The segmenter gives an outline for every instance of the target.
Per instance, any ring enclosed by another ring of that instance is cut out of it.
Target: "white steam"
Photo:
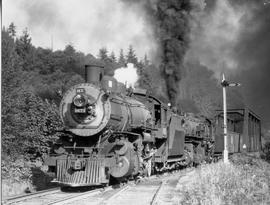
[[[114,77],[117,81],[125,84],[127,88],[132,87],[133,89],[136,85],[136,83],[139,78],[137,72],[137,70],[132,63],[128,63],[126,67],[119,68],[114,71]]]
[[[210,11],[201,10],[193,13],[193,20],[191,23],[191,41],[190,48],[186,56],[186,61],[192,61],[197,60],[203,65],[214,71],[217,78],[224,69],[236,69],[238,65],[237,64],[237,59],[234,58],[234,48],[238,41],[239,35],[241,28],[241,19],[244,14],[244,10],[239,8],[235,8],[226,0],[217,0],[214,8]]]

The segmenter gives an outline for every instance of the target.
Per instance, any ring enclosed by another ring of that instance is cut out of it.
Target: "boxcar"
[[[260,117],[247,107],[242,109],[227,109],[227,117],[228,139],[228,149],[229,153],[241,152],[243,151],[252,152],[256,152],[261,150],[261,121]],[[215,153],[219,153],[223,152],[224,148],[223,119],[223,110],[217,110],[215,120]]]

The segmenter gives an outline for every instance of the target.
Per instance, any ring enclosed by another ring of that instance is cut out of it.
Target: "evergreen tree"
[[[16,47],[13,39],[11,33],[3,28],[2,33],[2,81],[3,95],[6,91],[8,92],[13,88],[18,86],[19,82],[21,78],[17,77],[21,75],[16,74],[21,72],[19,58],[16,52]]]
[[[73,46],[71,45],[73,44],[67,44],[69,45],[65,46],[64,53],[66,55],[69,57],[70,57],[74,56],[75,52],[76,52]]]
[[[15,39],[16,35],[16,28],[13,22],[9,25],[8,30],[8,32],[13,39]]]
[[[99,50],[98,59],[101,60],[104,67],[104,71],[105,75],[108,75],[113,76],[115,68],[117,67],[116,64],[115,60],[112,59],[115,59],[113,51],[112,53],[109,58],[108,55],[108,50],[106,48],[102,48]]]
[[[99,50],[98,58],[103,61],[109,60],[108,59],[108,50],[104,47]]]
[[[143,70],[144,72],[145,67],[144,63],[141,61],[137,63],[137,72],[139,76],[142,76],[143,74]]]
[[[127,61],[127,63],[132,63],[136,66],[138,62],[138,60],[135,53],[135,50],[134,50],[132,45],[130,45],[128,51],[128,53],[126,57]]]
[[[32,47],[31,40],[32,40],[29,33],[28,32],[27,28],[23,31],[23,35],[19,37],[19,38],[16,42],[16,50],[19,56],[24,57],[28,54],[30,53]]]
[[[149,61],[146,53],[144,57],[144,63],[143,61],[144,66],[148,66],[149,65]]]
[[[16,40],[16,52],[19,56],[21,60],[22,64],[23,70],[29,71],[32,70],[34,63],[35,60],[34,57],[33,47],[31,42],[31,38],[28,32],[27,28],[23,31],[23,35],[19,37],[20,38]]]
[[[76,56],[75,58],[76,52],[74,48],[71,44],[70,44],[66,46],[64,50],[64,57],[65,59],[64,70],[62,71],[67,72],[71,72],[75,70],[76,70]]]
[[[109,57],[112,62],[116,63],[116,58],[114,52],[112,51],[110,55],[110,57]]]
[[[118,64],[120,64],[120,66],[125,66],[126,62],[126,58],[125,60],[123,49],[120,49],[119,59],[118,60]]]
[[[37,70],[39,74],[46,75],[52,73],[56,68],[56,63],[54,60],[52,51],[50,49],[46,49],[38,48],[35,51],[35,59],[34,66]]]

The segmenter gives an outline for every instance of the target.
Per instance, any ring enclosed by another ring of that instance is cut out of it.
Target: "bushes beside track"
[[[232,157],[229,164],[224,164],[221,160],[217,163],[203,165],[196,169],[195,173],[190,182],[182,185],[180,180],[178,186],[178,191],[180,198],[178,198],[178,204],[211,204],[215,205],[226,204],[270,204],[270,164],[267,162],[257,157],[251,156],[244,154],[239,154]]]
[[[5,197],[16,195],[24,194],[25,193],[38,191],[54,187],[56,185],[49,182],[54,178],[41,170],[42,161],[31,162],[27,161],[22,158],[15,160],[8,158],[4,159],[6,160],[2,160],[1,166],[2,172],[2,196]]]

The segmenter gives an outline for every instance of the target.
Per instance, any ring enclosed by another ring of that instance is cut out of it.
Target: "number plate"
[[[84,108],[80,108],[82,109],[75,108],[75,113],[86,113],[86,109]]]
[[[85,93],[85,89],[83,88],[77,88],[76,91],[76,93]]]

